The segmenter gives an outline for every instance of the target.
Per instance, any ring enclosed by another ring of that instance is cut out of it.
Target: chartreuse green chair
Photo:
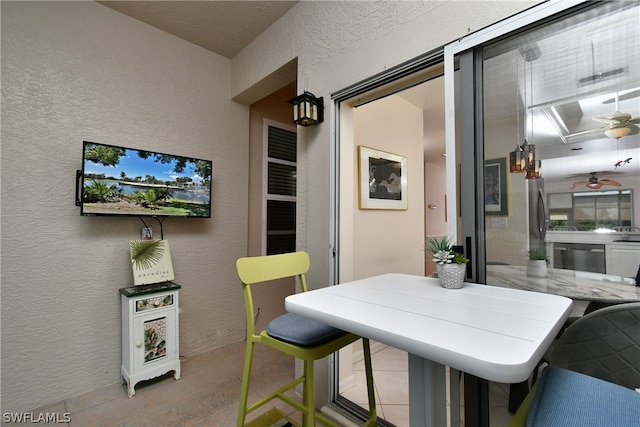
[[[271,321],[264,331],[256,332],[254,324],[255,315],[251,287],[257,285],[269,285],[272,280],[290,277],[298,277],[302,292],[308,291],[305,275],[310,266],[309,256],[305,251],[285,254],[239,258],[236,264],[238,274],[242,283],[246,313],[247,342],[237,423],[237,427],[244,426],[246,416],[275,398],[279,399],[302,412],[303,426],[314,427],[317,421],[328,426],[339,426],[334,422],[316,411],[314,389],[314,361],[321,359],[337,351],[362,337],[357,336],[307,318],[291,313],[284,314]],[[302,375],[291,382],[254,403],[248,405],[249,386],[255,345],[259,343],[266,345],[303,361],[304,366]],[[363,345],[370,415],[364,426],[371,426],[377,424],[369,339],[362,338]],[[303,384],[303,394],[302,403],[284,394],[299,384]]]

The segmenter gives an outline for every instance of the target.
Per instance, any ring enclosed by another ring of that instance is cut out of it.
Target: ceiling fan
[[[605,124],[605,126],[578,132],[567,135],[564,137],[573,137],[593,132],[604,131],[604,134],[608,137],[618,139],[625,136],[640,133],[640,128],[636,124],[640,123],[640,117],[633,118],[630,114],[619,111],[619,97],[617,92],[614,99],[615,101],[615,112],[610,117],[594,117],[593,120]]]
[[[618,186],[623,185],[617,181],[609,179],[600,179],[595,175],[599,172],[590,172],[591,176],[587,181],[578,181],[574,183],[571,189],[581,186],[585,186],[591,189],[599,189],[605,185]]]

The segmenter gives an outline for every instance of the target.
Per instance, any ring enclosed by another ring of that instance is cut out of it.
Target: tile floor
[[[235,425],[244,353],[244,342],[238,342],[182,361],[181,379],[176,382],[170,374],[155,380],[139,383],[134,397],[128,399],[124,385],[116,384],[41,408],[32,412],[70,413],[70,426],[202,426],[231,427]],[[408,426],[408,381],[406,353],[386,346],[373,355],[374,374],[380,415],[399,427]],[[273,390],[283,385],[292,377],[294,370],[294,360],[262,346],[257,346],[258,357],[254,360],[254,373],[251,389],[252,398],[262,395],[264,390]],[[507,385],[491,384],[490,390],[492,427],[506,426],[511,416],[507,411]],[[367,402],[359,396],[357,382],[355,387],[344,394],[357,402]],[[290,413],[289,408],[281,403],[275,403],[283,412]],[[356,364],[353,369],[363,374],[361,364]]]
[[[376,393],[376,402],[379,416],[399,427],[409,427],[408,387],[408,358],[406,352],[390,347],[385,347],[372,354],[372,361],[374,372],[374,381]],[[509,384],[490,383],[490,426],[495,427],[506,427],[513,416],[508,411],[508,400]],[[363,362],[359,362],[354,365],[355,386],[349,390],[343,391],[342,395],[367,409],[366,381]],[[461,415],[465,407],[461,406]],[[463,414],[460,419],[464,419]]]

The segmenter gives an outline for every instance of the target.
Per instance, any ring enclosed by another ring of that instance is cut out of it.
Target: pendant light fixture
[[[530,92],[531,102],[528,102],[527,95],[526,61],[530,63],[539,57],[539,55],[527,55],[529,48],[528,46],[517,51],[525,60],[523,84],[523,102],[525,110],[524,140],[523,144],[516,143],[516,149],[509,153],[509,169],[511,173],[525,173],[525,179],[537,179],[541,177],[541,160],[536,160],[535,145],[528,142],[526,137],[527,129],[531,128],[531,136],[530,140],[533,141],[534,136],[533,119],[534,114],[533,110],[531,111],[530,122],[530,126],[527,126],[527,119],[529,118],[528,105],[533,105],[533,73],[531,64],[530,80],[531,84]],[[516,105],[517,128],[516,133],[516,141],[520,141],[520,131],[519,98]],[[519,87],[519,79],[518,54],[516,54],[516,77],[517,87]]]
[[[542,171],[541,160],[536,160],[535,144],[531,143],[526,145],[525,152],[527,152],[526,171],[525,179],[531,180],[541,178]],[[525,59],[530,65],[530,101],[529,105],[534,106],[533,91],[533,60],[538,59],[539,55],[536,56],[528,56],[524,57],[532,59]],[[534,142],[534,134],[535,130],[534,125],[534,119],[535,113],[532,107],[525,107],[526,108],[530,108],[531,132],[530,141]],[[529,51],[529,46],[527,46],[526,51]],[[526,65],[525,67],[525,78],[526,76]],[[526,77],[525,79],[525,85],[526,83]]]
[[[519,106],[520,102],[519,89],[519,56],[516,50],[515,55],[516,79],[515,85],[516,89],[515,93],[516,101],[516,117],[517,121],[516,134],[516,147],[514,151],[510,152],[509,157],[509,167],[510,173],[521,173],[525,172],[525,165],[524,152],[521,144],[519,143],[520,139],[520,121]],[[525,100],[526,98],[526,84],[525,86]]]

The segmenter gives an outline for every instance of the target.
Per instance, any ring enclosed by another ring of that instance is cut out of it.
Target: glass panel
[[[296,192],[297,170],[296,162],[297,158],[296,133],[272,126],[268,126],[267,163],[266,226],[266,254],[269,255],[295,251],[296,245]]]
[[[287,201],[269,200],[267,202],[267,255],[290,252],[295,251],[296,210],[296,203]]]
[[[630,226],[633,224],[632,219],[632,211],[633,213],[631,202],[631,195],[622,195],[620,198],[620,226]]]
[[[502,190],[507,204],[506,214],[500,215],[485,209],[485,247],[487,263],[527,266],[527,250],[534,248],[550,251],[559,234],[538,232],[550,226],[561,228],[563,233],[573,230],[590,232],[602,227],[611,229],[624,224],[639,225],[640,209],[617,190],[640,189],[638,165],[630,166],[640,155],[640,132],[634,118],[640,116],[640,35],[640,4],[636,2],[604,2],[582,12],[487,46],[483,49],[483,70],[484,162],[507,159],[509,172]],[[524,152],[532,152],[542,167],[541,179],[530,179],[533,174],[519,173],[515,160],[524,156]],[[537,208],[540,192],[547,193],[548,212]],[[487,283],[491,283],[491,269],[487,268]],[[572,241],[579,241],[583,235],[574,235]],[[619,54],[623,45],[625,53]]]
[[[295,250],[296,238],[295,234],[280,234],[276,235],[270,234],[268,238],[267,245],[267,254],[270,255],[294,252]]]
[[[572,197],[571,193],[562,193],[558,194],[549,194],[549,209],[572,208]]]
[[[268,130],[268,157],[292,162],[296,162],[297,156],[296,133],[275,127],[269,125]]]
[[[268,194],[273,195],[277,195],[296,196],[296,167],[294,166],[287,165],[270,162],[268,165]]]

